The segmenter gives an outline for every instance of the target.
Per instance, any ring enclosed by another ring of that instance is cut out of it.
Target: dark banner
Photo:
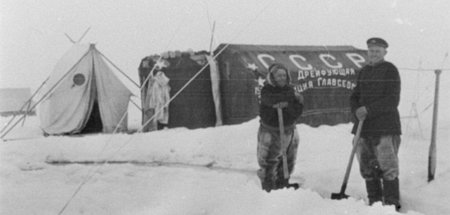
[[[355,86],[357,71],[365,64],[367,56],[366,51],[349,46],[280,46],[258,45],[229,45],[217,60],[222,74],[222,97],[225,122],[236,123],[250,117],[254,117],[258,114],[253,97],[258,98],[260,89],[264,83],[268,67],[275,62],[285,65],[289,70],[291,81],[296,91],[301,93],[305,98],[305,107],[300,122],[313,126],[318,126],[323,124],[330,125],[349,122],[351,118],[349,106],[349,98],[351,91]],[[243,84],[247,89],[251,84],[247,81],[237,79],[243,78],[248,79],[249,75],[243,73],[252,73],[254,89],[252,95],[241,86]],[[242,107],[246,111],[227,112],[227,106],[238,110],[237,106]],[[246,96],[250,101],[241,101],[237,104],[235,96]],[[216,50],[220,50],[226,45],[222,44]],[[232,93],[239,90],[240,94]]]

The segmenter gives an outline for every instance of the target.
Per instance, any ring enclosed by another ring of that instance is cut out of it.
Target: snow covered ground
[[[29,117],[24,127],[18,127],[5,138],[11,139],[0,143],[0,214],[58,214],[61,210],[63,214],[374,214],[397,214],[393,208],[380,205],[366,206],[366,194],[363,181],[359,175],[357,161],[354,164],[346,193],[352,197],[346,200],[330,200],[331,193],[339,192],[351,148],[350,124],[313,128],[299,124],[300,142],[297,163],[292,180],[303,184],[299,190],[278,190],[269,194],[261,190],[255,171],[258,167],[256,160],[256,134],[258,127],[258,119],[238,125],[191,130],[179,128],[149,133],[121,134],[100,134],[77,137],[60,136],[42,137],[38,125],[38,117]],[[432,183],[427,183],[427,164],[430,135],[431,110],[425,108],[432,99],[433,88],[421,91],[426,95],[418,99],[412,96],[414,81],[404,81],[401,110],[403,116],[407,116],[411,108],[409,101],[420,101],[417,106],[420,118],[402,118],[403,132],[400,153],[400,181],[403,204],[402,214],[428,214],[433,215],[450,214],[450,156],[450,145],[446,143],[450,138],[450,121],[448,116],[449,102],[441,98],[437,145],[438,150],[436,179]],[[139,114],[134,113],[129,119],[130,127],[138,128]],[[449,92],[449,85],[443,85],[440,92]],[[423,83],[433,83],[432,75],[427,77],[431,80]],[[9,119],[1,118],[2,126]],[[106,160],[110,162],[101,165]]]
[[[72,200],[63,214],[299,214],[393,214],[397,214],[393,208],[379,205],[369,207],[364,204],[365,194],[363,182],[358,173],[357,164],[352,170],[347,192],[353,198],[339,201],[329,199],[330,193],[339,191],[351,145],[350,125],[324,126],[316,129],[301,125],[297,126],[302,138],[293,180],[303,183],[300,190],[280,190],[269,194],[262,191],[255,173],[257,167],[255,151],[258,119],[240,125],[191,130],[182,128],[142,134],[95,135],[83,137],[49,137],[3,142],[0,148],[1,214],[57,214],[62,208],[86,177],[92,176]],[[405,214],[450,214],[450,207],[447,203],[450,198],[450,158],[446,157],[450,152],[450,145],[438,144],[438,164],[436,180],[431,183],[426,182],[427,155],[429,140],[406,134],[403,138],[400,154],[401,166],[401,189]],[[100,165],[84,164],[98,161],[109,160],[116,162]],[[448,132],[440,132],[439,140],[450,139]],[[49,163],[67,161],[79,163],[54,165]]]

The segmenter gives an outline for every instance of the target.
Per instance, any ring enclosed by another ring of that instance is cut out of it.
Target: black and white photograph
[[[450,215],[450,93],[450,2],[445,0],[320,0],[316,1],[294,0],[115,0],[44,0],[0,0],[0,214],[28,215],[32,214],[153,215],[395,215]]]

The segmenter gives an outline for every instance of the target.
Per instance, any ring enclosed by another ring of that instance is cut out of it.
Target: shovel
[[[286,151],[286,145],[285,132],[284,126],[282,109],[279,106],[277,109],[279,125],[280,135],[280,139],[282,155],[283,165],[283,169],[284,179],[288,179],[289,177],[288,167]]]
[[[349,196],[345,194],[345,192],[347,185],[351,169],[355,153],[356,153],[357,145],[359,140],[362,127],[363,123],[364,120],[360,120],[358,124],[357,131],[353,140],[353,146],[348,164],[346,170],[344,179],[342,184],[341,189],[339,193],[332,193],[331,195],[331,199],[338,200],[343,199],[347,199]]]

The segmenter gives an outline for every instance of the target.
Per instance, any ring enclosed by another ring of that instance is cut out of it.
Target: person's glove
[[[301,105],[302,104],[304,103],[304,98],[300,93],[296,92],[295,91],[295,96]]]
[[[280,102],[278,103],[273,105],[272,107],[275,108],[284,108],[288,106],[288,102]]]
[[[358,119],[359,121],[360,119],[360,121],[365,119],[367,116],[368,112],[366,107],[365,106],[361,106],[363,107],[359,107],[356,111],[355,114]]]

